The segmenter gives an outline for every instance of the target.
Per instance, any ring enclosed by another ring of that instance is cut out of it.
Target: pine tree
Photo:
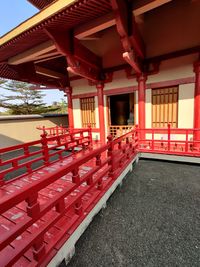
[[[2,88],[6,90],[12,94],[8,95],[0,95],[0,107],[4,108],[8,110],[9,114],[14,115],[36,114],[47,113],[57,110],[57,109],[58,108],[47,106],[46,107],[42,100],[45,95],[41,91],[35,90],[32,89],[33,86],[27,83],[1,79],[0,82],[0,88]]]

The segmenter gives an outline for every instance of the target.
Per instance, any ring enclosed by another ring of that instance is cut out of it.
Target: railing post
[[[0,187],[4,185],[4,179],[3,181],[4,177],[0,172]],[[2,163],[1,154],[0,157],[0,166]]]
[[[89,142],[89,146],[92,146],[92,129],[91,125],[88,125],[88,130]]]
[[[114,178],[114,163],[113,148],[113,136],[111,135],[110,134],[107,138],[108,142],[107,142],[109,146],[108,145],[108,149],[107,156],[111,158],[110,159],[108,165],[110,165],[111,169],[110,167],[109,175],[113,180]]]
[[[79,198],[75,204],[75,212],[77,215],[81,215],[83,213],[82,202],[81,198]]]
[[[101,166],[101,154],[98,154],[96,157],[96,166]],[[103,178],[99,179],[97,185],[97,189],[100,190],[102,189],[102,179]]]
[[[126,146],[130,148],[129,137],[126,137]],[[128,151],[126,158],[129,159],[130,157],[130,155]]]
[[[64,211],[65,207],[65,201],[63,197],[56,205],[56,211],[60,213],[62,213]]]
[[[96,157],[96,166],[100,166],[101,164],[101,154],[98,154]]]
[[[186,139],[185,148],[185,152],[188,152],[188,130],[186,130]]]
[[[40,211],[40,206],[38,200],[38,194],[36,193],[34,193],[30,195],[26,200],[27,204],[28,204],[27,208],[27,212],[28,216],[32,217],[33,219]]]
[[[170,137],[171,131],[170,124],[168,124],[168,151],[170,151],[170,144],[171,146]]]
[[[49,154],[48,145],[47,134],[45,133],[46,134],[42,134],[41,137],[41,141],[43,152],[44,159],[44,163],[47,167],[49,164]]]
[[[76,185],[80,185],[80,180],[79,169],[77,166],[72,172],[72,182],[78,184]]]
[[[76,141],[74,139],[74,135],[73,130],[70,130],[70,134],[71,142],[72,142]],[[73,154],[74,151],[74,147],[73,145],[72,152]]]
[[[27,209],[27,215],[31,217],[31,218],[35,218],[40,212],[40,206],[38,200],[38,193],[33,193],[35,194],[31,194],[26,200],[27,204],[28,204]],[[43,236],[40,237],[39,236],[35,242],[34,241],[33,248],[33,255],[35,260],[38,261],[42,258],[41,257],[45,254],[45,246]]]
[[[141,141],[139,139],[139,135],[138,131],[139,133],[139,129],[138,125],[135,125],[135,139],[134,137],[135,142],[138,142],[138,148],[140,144],[139,142]],[[135,147],[134,150],[135,152]]]
[[[154,129],[152,129],[152,150],[154,150]]]
[[[34,242],[33,247],[33,255],[35,260],[38,261],[45,255],[45,245],[43,236],[41,237],[40,237]]]

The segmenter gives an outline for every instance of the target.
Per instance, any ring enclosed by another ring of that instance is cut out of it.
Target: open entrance
[[[113,135],[115,137],[119,136],[131,130],[134,124],[135,112],[135,97],[134,93],[130,93],[128,94],[124,94],[109,96],[108,99],[108,119],[109,133]]]

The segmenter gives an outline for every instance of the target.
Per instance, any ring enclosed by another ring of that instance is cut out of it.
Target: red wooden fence
[[[84,148],[92,143],[91,129],[90,128],[86,129],[82,129],[78,130],[72,133],[68,133],[54,136],[55,137],[47,137],[46,133],[43,133],[40,140],[35,141],[10,147],[0,149],[0,185],[4,184],[9,182],[8,178],[13,178],[16,173],[16,177],[21,177],[25,175],[33,173],[35,170],[44,166],[47,166],[51,163],[62,159],[67,156],[66,151],[70,150],[74,151],[74,147],[80,147]],[[18,172],[23,173],[23,174],[18,175]],[[54,145],[49,146],[49,143]]]
[[[54,152],[59,155],[59,160],[52,163],[49,159],[50,156],[47,137],[43,135],[42,140],[2,150],[0,152],[10,152],[14,149],[23,148],[24,152],[24,156],[18,156],[11,161],[12,166],[11,169],[16,170],[21,166],[20,162],[21,158],[30,155],[28,151],[30,146],[41,144],[41,150],[43,154],[40,158],[44,161],[44,165],[38,170],[32,171],[30,165],[31,161],[26,162],[27,173],[7,182],[3,181],[0,190],[0,254],[0,260],[1,266],[45,266],[74,231],[102,196],[110,187],[121,173],[136,155],[138,142],[136,130],[114,140],[109,136],[107,144],[98,146],[84,150],[66,157],[62,157],[59,151]],[[68,148],[68,142],[66,143],[63,135],[54,137],[58,141],[58,145],[66,145],[64,149]],[[81,144],[88,143],[91,141],[91,136],[88,132],[88,136],[83,138]],[[80,143],[81,137],[81,132],[77,142]],[[5,162],[7,161],[1,161],[1,167]],[[6,175],[4,170],[2,178]]]
[[[46,266],[52,258],[94,207],[136,155],[138,151],[143,152],[173,154],[185,156],[200,156],[200,140],[193,140],[200,129],[171,129],[169,125],[168,129],[140,129],[136,128],[124,135],[115,139],[109,135],[107,144],[101,145],[97,143],[91,147],[92,140],[91,129],[83,129],[56,135],[48,138],[46,132],[42,134],[41,140],[7,148],[0,149],[1,158],[0,163],[0,234],[0,266]],[[77,146],[85,148],[78,152],[69,154],[66,153],[71,147],[72,151]],[[8,176],[12,173],[16,174],[13,178]],[[24,168],[23,175],[19,169]],[[139,137],[146,136],[145,140]],[[50,142],[55,144],[49,147]],[[36,165],[40,162],[40,166]]]
[[[172,154],[184,156],[195,156],[200,157],[200,141],[195,138],[200,129],[191,129],[171,128],[169,124],[167,128],[162,128],[140,129],[136,128],[139,136],[139,150],[142,152],[169,154]],[[140,138],[145,135],[145,139]]]

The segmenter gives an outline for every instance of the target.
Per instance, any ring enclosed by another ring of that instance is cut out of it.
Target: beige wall
[[[54,116],[50,117],[34,116],[23,116],[23,119],[3,119],[0,116],[0,147],[5,147],[31,141],[40,139],[40,137],[41,131],[37,130],[36,127],[41,126],[52,127],[58,125],[68,126],[68,122],[67,115],[64,116]],[[8,117],[12,117],[14,116],[10,116]],[[19,118],[19,116],[15,116],[17,117]]]
[[[197,55],[192,55],[164,61],[160,66],[160,70],[158,74],[148,76],[147,83],[149,87],[154,83],[170,81],[190,77],[194,77],[193,67],[193,63],[197,59]],[[184,84],[179,86],[178,113],[178,128],[193,128],[194,108],[194,84],[192,83],[190,84]],[[119,71],[115,72],[114,71],[113,80],[111,83],[106,83],[105,86],[104,91],[111,89],[123,88],[137,85],[136,79],[127,79],[125,71]],[[97,91],[95,86],[89,86],[87,81],[82,79],[83,80],[74,81],[72,85],[73,87],[73,95],[88,93],[96,93]],[[146,89],[146,127],[151,128],[152,113],[151,94],[151,89]],[[73,101],[75,108],[74,112],[75,120],[75,127],[81,127],[81,117],[79,108],[79,99],[74,99]],[[138,93],[136,90],[135,95],[135,108],[136,114],[135,123],[138,124]],[[99,127],[98,112],[98,103],[96,95],[95,98],[95,104],[97,129]],[[104,111],[105,117],[105,125],[107,126],[106,96],[104,97],[105,107]],[[107,128],[106,133],[107,135]]]
[[[73,99],[73,109],[74,123],[74,127],[77,128],[81,128],[82,126],[81,118],[80,105],[80,99]]]
[[[145,111],[146,119],[145,124],[146,128],[151,128],[152,120],[152,105],[151,94],[152,90],[151,89],[147,89],[146,92],[146,106],[145,104],[146,109]]]
[[[82,128],[82,122],[80,106],[80,99],[73,99],[73,107],[74,123],[74,127],[77,128]],[[95,116],[96,124],[96,128],[99,128],[99,124],[98,109],[98,100],[96,95],[95,98]],[[94,140],[98,139],[99,141],[99,133],[92,133],[92,136]]]
[[[188,84],[180,85],[179,88],[179,92],[178,111],[178,127],[181,128],[193,128],[194,116],[194,83],[190,83],[192,84]]]

